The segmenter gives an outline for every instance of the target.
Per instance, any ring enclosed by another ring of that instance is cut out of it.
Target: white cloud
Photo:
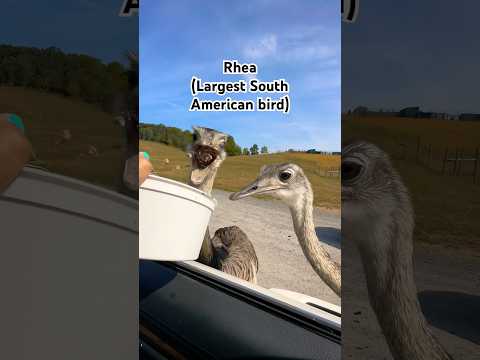
[[[249,41],[247,46],[243,47],[243,54],[247,60],[256,60],[274,59],[278,61],[299,61],[304,62],[321,60],[331,62],[338,58],[340,52],[339,45],[329,44],[331,39],[322,40],[322,37],[317,37],[312,35],[321,31],[321,28],[313,28],[307,30],[305,29],[301,32],[286,33],[284,36],[276,34],[268,34],[254,40]]]
[[[255,60],[273,55],[275,55],[277,50],[277,36],[273,34],[268,34],[260,39],[246,46],[244,50],[244,54],[246,58]]]
[[[247,82],[252,81],[250,80],[257,79],[258,81],[258,78],[256,74],[252,74],[248,73],[249,74],[244,74],[243,76]]]
[[[289,32],[285,34],[286,39],[293,40],[305,40],[313,38],[319,38],[329,36],[329,29],[324,26],[320,25],[307,25],[303,26],[297,26],[294,30]]]
[[[286,47],[283,53],[284,58],[291,60],[305,60],[305,61],[329,59],[336,55],[336,48],[325,45],[317,44],[303,44],[296,46]]]

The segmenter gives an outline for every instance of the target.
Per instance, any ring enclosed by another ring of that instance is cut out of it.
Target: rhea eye
[[[291,178],[292,174],[289,172],[282,172],[279,174],[279,178],[282,182],[286,182],[287,181]]]
[[[358,177],[361,172],[363,166],[355,162],[344,161],[346,162],[343,162],[341,168],[341,172],[342,180],[348,181],[353,180]]]
[[[193,133],[193,142],[196,142],[198,139],[198,134],[197,133]]]

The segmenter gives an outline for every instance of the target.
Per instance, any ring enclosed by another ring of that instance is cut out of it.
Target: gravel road
[[[464,251],[452,250],[437,246],[420,244],[416,246],[414,252],[415,275],[420,303],[424,314],[434,334],[455,360],[470,360],[479,359],[480,345],[480,255]],[[364,272],[357,249],[349,244],[344,244],[342,251],[343,262],[342,273],[343,277],[342,296],[342,322],[348,324],[342,331],[343,346],[342,350],[344,359],[367,360],[392,360],[389,350],[372,309],[369,304]]]
[[[217,228],[235,225],[239,226],[248,236],[254,245],[259,261],[259,268],[258,279],[259,285],[269,288],[280,288],[295,291],[340,305],[340,300],[331,289],[327,287],[314,271],[304,256],[294,232],[290,213],[286,205],[276,200],[268,200],[253,198],[247,198],[237,201],[231,201],[227,198],[230,193],[214,189],[213,194],[218,203],[210,224],[210,229],[212,236]],[[340,249],[340,213],[314,208],[314,220],[318,236],[335,261],[341,262]]]

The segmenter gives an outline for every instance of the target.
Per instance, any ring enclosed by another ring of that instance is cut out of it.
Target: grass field
[[[94,106],[78,100],[72,100],[63,96],[30,89],[15,87],[0,87],[0,113],[18,113],[25,121],[27,135],[41,164],[53,172],[83,180],[110,188],[116,188],[121,180],[119,175],[123,166],[122,159],[123,135],[122,128],[114,123],[113,117]],[[63,129],[71,130],[72,139],[60,145],[55,145]],[[88,149],[91,144],[98,150],[99,156],[88,156]]]
[[[215,188],[230,191],[237,191],[256,178],[261,167],[266,164],[289,162],[295,163],[302,167],[307,175],[313,187],[315,198],[314,205],[338,210],[340,206],[340,177],[322,177],[324,169],[332,167],[339,168],[340,164],[340,156],[328,156],[316,154],[294,153],[280,153],[274,154],[251,156],[242,156],[228,157],[220,169],[215,182]],[[151,156],[156,173],[161,176],[185,182],[187,178],[189,169],[189,160],[184,152],[176,148],[153,142],[141,141],[140,150],[148,151]],[[169,159],[169,164],[165,163],[165,159]]]
[[[342,123],[343,138],[355,138],[370,141],[378,145],[391,155],[394,163],[404,180],[411,193],[416,213],[416,224],[415,237],[418,241],[444,245],[455,248],[470,249],[480,252],[480,184],[474,184],[471,176],[443,176],[437,171],[433,171],[415,162],[417,137],[421,137],[422,143],[431,144],[436,154],[442,154],[446,146],[453,148],[457,146],[462,147],[471,152],[480,144],[480,123],[427,119],[390,118],[374,117],[370,118],[362,117],[345,117]],[[400,144],[404,144],[407,150],[405,159],[397,158]]]
[[[350,134],[357,137],[361,137],[366,139],[371,138],[384,143],[415,143],[419,135],[425,143],[430,143],[436,147],[443,147],[448,145],[452,147],[460,145],[469,149],[473,149],[480,145],[480,122],[470,121],[460,121],[429,119],[406,118],[392,117],[345,117],[342,126],[343,133],[347,138]]]

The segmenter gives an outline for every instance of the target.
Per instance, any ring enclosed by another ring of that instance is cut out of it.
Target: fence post
[[[476,149],[476,158],[474,168],[474,175],[473,173],[474,180],[474,184],[476,184],[477,180],[477,174],[479,166],[480,158],[480,149],[478,146]]]
[[[427,152],[427,168],[430,168],[431,170],[431,162],[432,146],[433,145],[429,144]]]
[[[464,148],[461,148],[460,152],[458,168],[458,176],[461,176],[464,154]]]
[[[446,148],[443,160],[442,171],[442,175],[445,175],[446,165],[446,164],[448,157],[448,147],[446,147]]]
[[[454,166],[453,170],[453,174],[455,177],[457,173],[458,159],[459,152],[458,147],[456,147],[455,154]]]
[[[420,148],[421,141],[420,137],[421,136],[417,137],[417,144],[416,157],[416,161],[418,164],[419,160],[419,156]]]

